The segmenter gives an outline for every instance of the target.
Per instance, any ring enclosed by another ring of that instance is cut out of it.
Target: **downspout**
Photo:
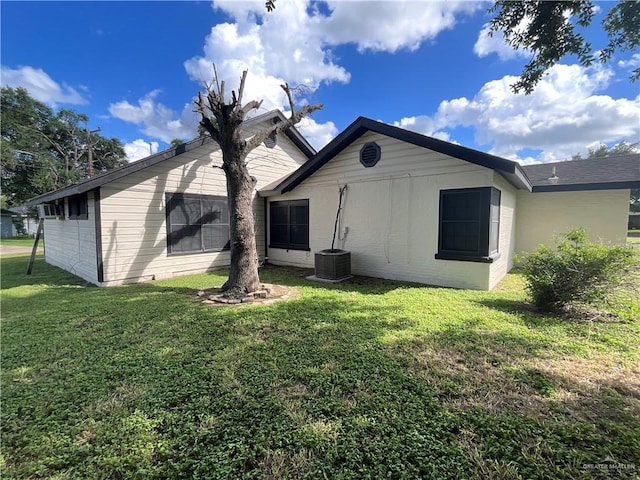
[[[93,190],[94,200],[94,228],[95,232],[96,254],[97,282],[100,286],[104,281],[104,263],[102,243],[101,213],[101,194],[100,187]]]

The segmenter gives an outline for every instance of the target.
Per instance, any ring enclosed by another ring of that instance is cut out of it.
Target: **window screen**
[[[74,195],[69,197],[68,201],[69,215],[69,219],[88,219],[88,208],[87,193],[82,193],[84,194]]]
[[[270,246],[276,248],[280,248],[304,250],[309,250],[309,200],[295,200],[293,201],[279,201],[270,203]]]
[[[501,192],[494,188],[487,187],[481,188],[446,190],[440,192],[439,250],[435,258],[486,261],[490,261],[489,256],[498,253],[499,239],[500,206]]]
[[[170,253],[185,253],[217,251],[229,248],[229,214],[227,198],[220,196],[210,196],[187,194],[167,194],[167,228],[168,248]]]

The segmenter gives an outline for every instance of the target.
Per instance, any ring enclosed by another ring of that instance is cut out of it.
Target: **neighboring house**
[[[208,137],[202,137],[71,186],[30,199],[28,206],[38,206],[45,219],[45,258],[48,263],[64,269],[94,284],[105,286],[205,271],[229,264],[229,214],[227,206],[225,175],[221,168],[222,156],[219,146]],[[294,127],[282,134],[270,138],[248,156],[249,171],[256,179],[259,188],[293,171],[316,153]],[[256,197],[254,203],[255,223],[259,256],[265,258],[265,201]],[[245,122],[245,131],[248,137],[255,130],[285,118],[280,112],[272,111]]]
[[[528,166],[360,117],[295,173],[261,190],[260,195],[268,198],[272,224],[279,224],[275,235],[272,226],[268,254],[269,263],[313,267],[315,251],[330,248],[340,199],[338,191],[346,185],[337,226],[337,248],[351,251],[352,273],[445,286],[479,289],[492,289],[513,266],[515,253],[534,250],[541,243],[551,243],[555,235],[576,227],[585,227],[591,239],[619,243],[625,242],[630,189],[640,186],[640,155],[633,155]],[[307,229],[308,237],[292,232]],[[290,241],[281,232],[291,229]]]
[[[629,230],[636,230],[640,229],[640,212],[629,212],[628,227]]]
[[[10,210],[2,208],[0,218],[0,238],[9,238],[17,236],[17,230],[14,225],[12,218],[17,215]]]
[[[314,268],[314,252],[330,248],[336,227],[336,247],[351,251],[352,273],[356,274],[462,288],[492,289],[513,266],[515,253],[552,241],[554,235],[583,225],[592,239],[623,243],[625,239],[630,188],[640,187],[640,155],[576,161],[522,167],[518,163],[360,117],[316,155],[294,128],[271,149],[262,146],[251,154],[249,165],[258,182],[254,208],[259,256],[274,264]],[[206,270],[227,265],[228,218],[224,173],[211,165],[220,165],[220,152],[216,144],[201,138],[175,150],[161,153],[82,183],[30,200],[31,205],[46,203],[49,216],[64,213],[64,218],[45,220],[46,260],[101,286]],[[279,114],[271,113],[249,121],[250,128],[271,120]]]

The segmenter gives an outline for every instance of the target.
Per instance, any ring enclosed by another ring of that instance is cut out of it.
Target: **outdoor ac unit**
[[[351,273],[351,252],[338,249],[326,249],[315,253],[315,277],[330,280],[340,280],[350,277]]]

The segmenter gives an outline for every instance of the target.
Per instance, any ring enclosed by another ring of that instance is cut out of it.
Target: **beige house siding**
[[[513,267],[516,235],[516,222],[517,190],[498,173],[494,173],[494,187],[501,191],[500,219],[499,232],[499,240],[498,251],[501,256],[490,265],[490,273],[488,285],[488,289],[493,289]]]
[[[45,258],[46,262],[70,272],[94,284],[98,284],[96,246],[95,215],[95,206],[93,192],[87,192],[88,219],[82,220],[68,219],[68,204],[65,202],[65,219],[46,218],[44,224],[44,230]]]
[[[449,189],[493,186],[495,173],[489,169],[395,139],[374,133],[367,133],[353,143],[291,192],[281,196],[271,197],[270,201],[301,199],[309,199],[310,231],[310,252],[269,248],[270,263],[314,268],[314,252],[331,247],[334,224],[339,197],[339,186],[348,185],[339,224],[340,235],[335,246],[352,252],[352,270],[354,274],[455,287],[481,289],[489,289],[490,264],[434,259],[438,248],[439,190]],[[381,148],[382,156],[378,164],[371,168],[364,168],[359,161],[359,152],[365,142],[376,141]],[[500,272],[496,269],[496,279]]]
[[[584,227],[590,240],[624,244],[626,237],[630,189],[602,190],[567,192],[548,192],[540,193],[518,192],[518,212],[516,226],[516,253],[533,251],[541,244],[552,244],[555,236],[575,228]]]
[[[187,193],[209,195],[226,195],[226,183],[223,170],[214,167],[222,165],[222,156],[218,146],[210,143],[110,183],[101,188],[101,209],[102,247],[104,263],[104,285],[169,277],[182,274],[201,272],[228,265],[230,260],[229,251],[171,255],[167,251],[165,193]],[[258,179],[256,190],[295,170],[307,159],[284,135],[279,135],[277,146],[271,150],[262,145],[252,152],[248,158],[249,172]],[[264,227],[263,200],[256,197],[254,201],[254,214],[259,257],[264,257]]]

